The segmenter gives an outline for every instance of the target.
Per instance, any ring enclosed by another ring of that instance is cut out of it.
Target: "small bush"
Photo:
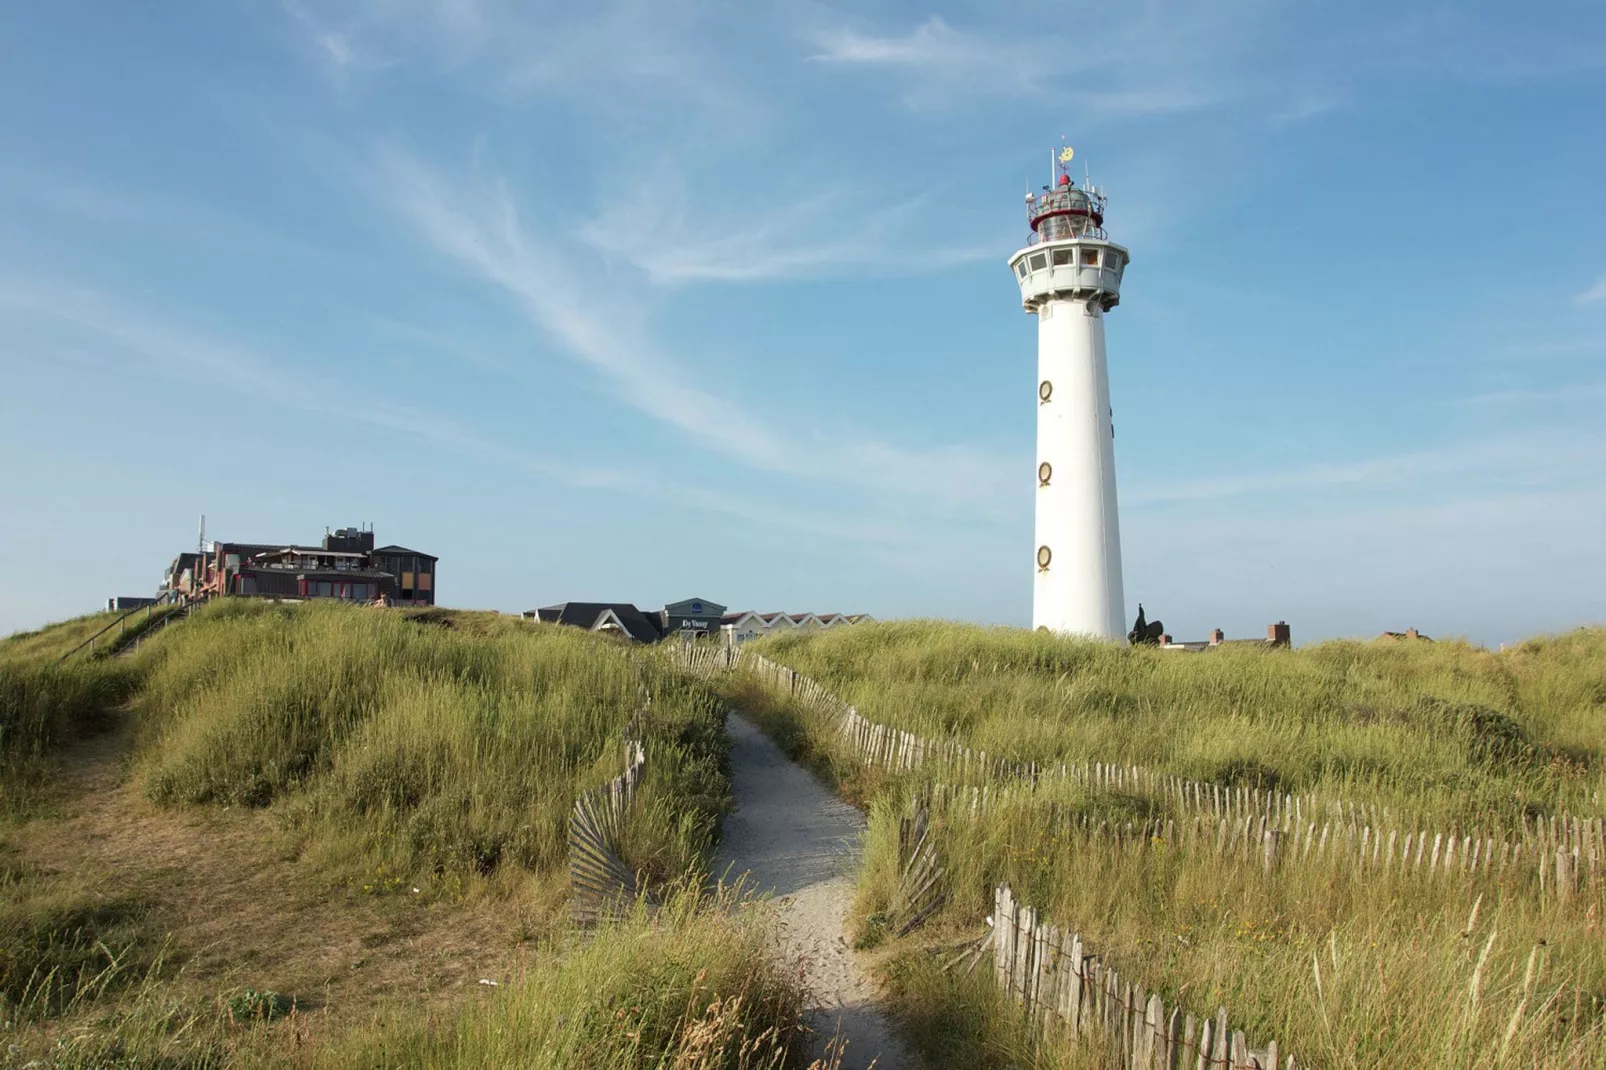
[[[244,1024],[271,1021],[286,1015],[295,1009],[296,1003],[293,998],[272,990],[260,991],[248,987],[229,994],[223,1002],[227,1017],[233,1024]]]

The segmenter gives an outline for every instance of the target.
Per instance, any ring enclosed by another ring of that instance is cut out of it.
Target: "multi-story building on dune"
[[[326,533],[319,546],[278,543],[212,542],[203,551],[180,553],[169,566],[163,589],[192,597],[251,596],[291,600],[318,599],[423,606],[435,605],[438,557],[395,544],[376,548],[372,529],[346,528]]]

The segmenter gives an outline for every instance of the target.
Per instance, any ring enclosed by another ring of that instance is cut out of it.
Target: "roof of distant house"
[[[373,554],[404,554],[413,555],[431,560],[439,560],[438,556],[393,544],[374,549]]]
[[[593,630],[605,614],[611,611],[620,624],[633,639],[644,642],[655,642],[663,637],[662,630],[631,603],[566,602],[541,608],[535,611],[539,620],[549,623],[557,623]]]

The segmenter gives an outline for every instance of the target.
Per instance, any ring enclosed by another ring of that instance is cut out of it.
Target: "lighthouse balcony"
[[[1042,303],[1055,298],[1084,299],[1098,297],[1106,310],[1118,303],[1121,279],[1129,257],[1127,249],[1109,242],[1085,239],[1033,245],[1016,253],[1010,262],[1021,288],[1023,306],[1033,312]]]

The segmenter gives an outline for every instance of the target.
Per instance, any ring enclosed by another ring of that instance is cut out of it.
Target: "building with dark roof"
[[[219,596],[254,596],[293,600],[326,598],[344,601],[427,606],[434,605],[438,557],[396,545],[375,549],[373,530],[346,528],[326,533],[320,546],[217,541],[203,552],[179,554],[169,567],[165,589],[196,597]]]
[[[659,611],[643,611],[628,603],[567,602],[524,612],[523,618],[580,627],[595,631],[614,631],[641,642],[654,642],[670,637],[689,639],[718,635],[731,644],[790,629],[817,630],[872,620],[867,614],[757,613],[750,611],[728,614],[727,607],[703,598],[691,598],[668,604]]]
[[[595,631],[617,634],[639,642],[657,642],[665,636],[662,627],[650,617],[629,603],[567,602],[524,612],[521,616],[546,623],[559,624]]]

